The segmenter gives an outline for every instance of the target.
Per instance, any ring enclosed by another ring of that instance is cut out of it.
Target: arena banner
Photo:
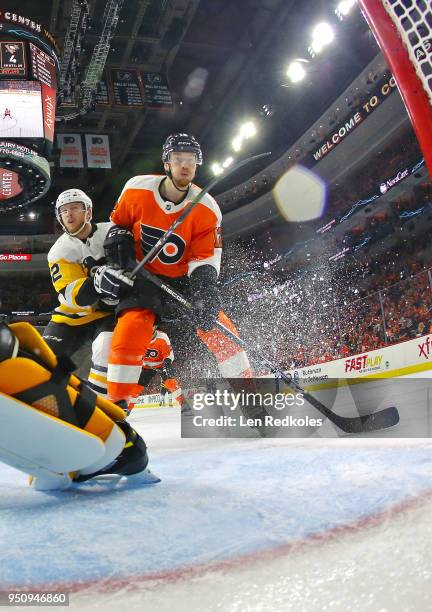
[[[166,76],[164,74],[157,72],[146,72],[142,74],[142,79],[146,104],[148,108],[160,110],[173,110],[173,102]]]
[[[54,140],[55,121],[56,99],[56,90],[42,83],[41,86],[42,98],[43,116],[44,134],[45,138],[51,142],[55,141]]]
[[[87,166],[90,168],[111,168],[109,137],[108,135],[92,134],[86,134],[85,136],[87,160]]]
[[[381,194],[385,194],[402,180],[410,175],[410,168],[406,168],[400,171],[394,176],[384,181],[380,185],[380,190]]]
[[[163,401],[159,392],[155,394],[144,394],[138,397],[134,405],[134,408],[152,408],[171,407],[178,408],[180,407],[177,401],[172,399],[171,393],[166,395]],[[183,395],[186,406],[187,404],[188,406],[195,393],[205,391],[205,387],[189,388],[183,389]]]
[[[337,224],[341,223],[353,215],[356,211],[361,209],[370,204],[385,194],[400,182],[404,180],[415,173],[424,166],[424,159],[421,159],[411,167],[411,165],[400,170],[395,174],[388,178],[382,179],[380,183],[369,197],[357,201],[353,203],[350,209],[341,216],[332,220],[325,225],[316,230],[316,234],[323,234],[333,229]],[[337,260],[346,254],[351,249],[347,248],[343,248],[343,253],[337,253],[329,258],[330,261]]]
[[[79,168],[83,168],[84,166],[82,144],[80,134],[57,134],[57,140],[58,146],[61,151],[60,160],[60,167]]]
[[[358,210],[366,206],[375,200],[384,195],[397,184],[415,173],[424,166],[424,159],[422,159],[412,166],[401,169],[397,174],[387,178],[383,178],[380,183],[369,197],[358,201],[353,204],[349,210],[338,219],[338,223],[341,223],[351,216]]]
[[[144,96],[142,88],[142,78],[140,74],[137,70],[111,69],[109,72],[109,84],[111,92],[111,97],[115,105],[130,107],[136,107],[141,108],[145,106]]]
[[[318,162],[334,149],[338,144],[358,127],[380,104],[385,99],[396,90],[396,83],[394,77],[387,75],[378,82],[371,95],[357,107],[353,109],[325,140],[321,142],[317,148],[310,155],[310,161],[314,163]]]
[[[31,261],[32,259],[32,254],[18,253],[1,253],[0,256],[0,262],[14,262]]]
[[[332,385],[338,380],[357,381],[361,379],[369,380],[375,378],[432,378],[432,333],[424,336],[389,346],[340,359],[295,369],[289,371],[293,379],[306,386],[308,390],[315,390],[325,386]],[[137,400],[136,408],[159,408],[161,404],[160,394],[141,395]],[[196,394],[209,392],[208,386],[198,386],[184,390],[186,403],[190,403]],[[274,375],[268,375],[269,383],[274,385]]]
[[[6,200],[17,197],[21,192],[22,194],[23,188],[20,184],[19,179],[19,174],[8,169],[0,168],[0,200]]]
[[[294,379],[315,383],[319,383],[331,378],[341,378],[354,379],[364,377],[378,377],[389,378],[415,376],[420,377],[432,377],[432,334],[389,346],[340,359],[289,371]]]

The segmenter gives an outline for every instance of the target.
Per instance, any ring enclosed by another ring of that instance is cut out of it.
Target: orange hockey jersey
[[[221,213],[218,205],[212,196],[207,193],[176,230],[170,239],[155,258],[145,266],[153,273],[170,277],[177,277],[189,274],[197,267],[204,264],[213,266],[219,275],[221,256]],[[195,197],[201,189],[192,184],[184,201],[177,205],[163,199],[158,188],[165,177],[158,175],[135,176],[127,182],[111,215],[112,222],[128,229],[133,233],[137,261],[141,260],[179,216],[189,201]]]
[[[155,330],[154,336],[145,353],[142,365],[146,368],[155,369],[161,368],[166,358],[168,358],[172,361],[174,360],[174,356],[171,344],[169,338],[166,333],[162,332],[159,330]]]

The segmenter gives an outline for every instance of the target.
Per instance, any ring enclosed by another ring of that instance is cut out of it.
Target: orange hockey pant
[[[108,365],[107,386],[109,399],[115,402],[123,399],[127,401],[140,393],[141,388],[138,382],[141,371],[144,356],[153,336],[153,329],[156,317],[152,311],[145,309],[127,309],[120,314],[113,336],[111,352]],[[251,377],[252,373],[246,353],[235,343],[216,328],[207,332],[200,330],[196,332],[198,336],[216,358],[222,377]],[[217,319],[233,332],[237,334],[237,330],[231,320],[221,311]]]

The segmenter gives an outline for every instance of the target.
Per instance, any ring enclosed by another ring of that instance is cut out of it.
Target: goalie
[[[0,416],[2,424],[0,432],[0,461],[30,475],[30,483],[36,490],[60,490],[68,488],[72,482],[82,482],[99,475],[114,474],[126,476],[143,472],[143,485],[160,481],[147,469],[148,459],[145,442],[133,428],[126,422],[123,410],[105,399],[98,396],[79,379],[71,373],[75,366],[67,356],[56,357],[35,329],[29,323],[16,323],[9,326],[0,323]]]

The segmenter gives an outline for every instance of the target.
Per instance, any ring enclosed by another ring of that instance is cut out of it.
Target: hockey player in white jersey
[[[134,283],[124,275],[122,271],[105,265],[103,245],[107,232],[111,226],[110,222],[96,224],[92,222],[92,200],[81,189],[69,189],[59,195],[56,202],[56,217],[64,231],[49,251],[48,256],[48,263],[54,288],[57,293],[59,302],[43,335],[44,339],[56,355],[66,354],[70,355],[89,341],[93,342],[101,333],[111,332],[115,324],[113,310],[119,299]],[[90,377],[97,377],[98,368],[106,365],[93,362]]]

